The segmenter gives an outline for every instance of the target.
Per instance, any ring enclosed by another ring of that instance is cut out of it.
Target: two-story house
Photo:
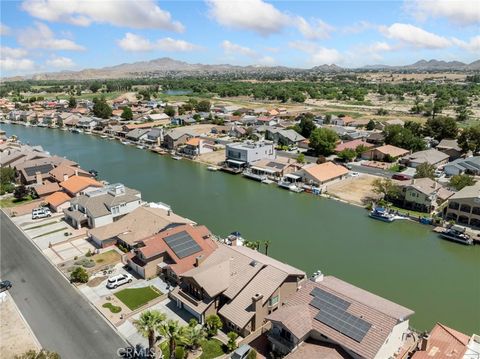
[[[448,220],[452,220],[462,225],[466,225],[478,229],[480,228],[480,182],[478,182],[474,185],[465,187],[450,197],[449,200],[448,205],[445,209],[445,218]]]
[[[140,206],[142,202],[140,192],[126,187],[122,184],[114,184],[83,194],[74,198],[70,201],[71,206],[64,210],[65,220],[70,223],[73,227],[78,228],[85,226],[92,228],[112,223]]]
[[[275,151],[273,142],[269,141],[260,141],[256,142],[250,141],[240,143],[231,143],[226,145],[226,166],[234,168],[242,168],[246,167],[255,161],[263,159],[275,159]]]
[[[170,297],[176,302],[177,306],[186,309],[201,323],[211,314],[218,314],[221,318],[227,331],[235,331],[244,336],[260,328],[265,322],[266,316],[276,310],[290,296],[297,291],[305,280],[304,272],[246,247],[219,244],[217,249],[213,252],[196,267],[180,275],[180,285],[170,292]]]
[[[268,338],[273,351],[279,355],[297,359],[310,358],[334,358],[377,359],[392,358],[400,351],[409,333],[409,318],[414,312],[409,309],[350,284],[332,276],[324,276],[320,273],[316,273],[315,277],[305,282],[299,290],[290,297],[285,305],[266,318],[271,321],[272,325]]]
[[[435,181],[429,178],[419,178],[417,179],[413,179],[408,183],[400,183],[401,192],[399,198],[391,199],[394,202],[404,208],[422,212],[430,213],[454,194]]]
[[[286,146],[298,146],[300,142],[304,141],[306,139],[302,135],[291,129],[274,128],[268,127],[265,134],[266,139],[273,141],[279,145]]]

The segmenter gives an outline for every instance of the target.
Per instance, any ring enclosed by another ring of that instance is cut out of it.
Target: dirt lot
[[[2,318],[0,322],[0,352],[3,358],[12,358],[29,350],[39,350],[40,347],[34,335],[28,325],[19,313],[13,300],[9,294],[6,294],[6,299],[4,302],[0,302],[0,318]]]
[[[208,153],[203,154],[199,156],[196,160],[196,161],[206,163],[213,165],[218,165],[222,162],[225,161],[225,151],[223,150],[217,150],[219,151],[215,151]]]
[[[366,174],[360,174],[360,177],[352,177],[332,184],[327,186],[327,193],[350,203],[358,204],[359,205],[364,205],[363,201],[368,198],[376,197],[377,196],[372,190],[372,183],[375,179],[380,177]]]

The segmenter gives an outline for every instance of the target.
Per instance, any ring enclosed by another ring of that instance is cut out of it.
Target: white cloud
[[[82,46],[77,44],[73,41],[68,39],[59,39],[55,38],[54,34],[48,26],[42,23],[36,22],[35,27],[33,28],[29,28],[19,31],[17,38],[17,42],[21,45],[27,48],[49,49],[54,50],[68,50],[77,51],[86,49]]]
[[[237,44],[235,44],[227,40],[226,40],[221,43],[221,46],[225,54],[230,55],[239,55],[237,54],[243,55],[249,57],[256,57],[257,55],[256,51],[253,50],[247,47],[242,46]]]
[[[248,30],[256,32],[264,36],[281,31],[284,27],[288,25],[289,20],[289,16],[280,11],[272,5],[261,0],[206,0],[209,7],[209,15],[221,25],[237,29]]]
[[[269,66],[275,65],[276,61],[273,57],[269,56],[263,56],[257,60],[257,63],[262,65]]]
[[[176,40],[168,37],[166,38],[159,39],[154,42],[141,36],[131,33],[126,33],[124,37],[117,41],[118,45],[125,51],[137,52],[146,51],[160,50],[170,52],[181,52],[192,51],[200,49],[201,47],[183,40]]]
[[[406,9],[418,19],[423,20],[430,17],[437,18],[446,18],[451,22],[460,25],[479,25],[480,21],[480,6],[478,1],[472,0],[407,0],[405,4]]]
[[[65,57],[57,56],[53,56],[52,58],[46,61],[46,65],[49,67],[53,67],[59,69],[65,69],[75,67],[75,64],[73,60],[69,58]]]
[[[0,49],[1,57],[17,58],[21,58],[26,56],[28,52],[24,49],[18,48],[13,48],[1,46]]]
[[[20,58],[2,57],[0,60],[0,68],[3,73],[7,72],[20,73],[27,71],[33,70],[35,67],[35,63],[31,59],[25,58]]]
[[[10,28],[6,25],[2,23],[0,23],[0,36],[2,36],[9,35],[10,33]]]
[[[378,25],[363,20],[358,22],[357,22],[349,26],[344,27],[342,30],[343,33],[350,34],[355,34],[363,32],[372,29],[377,29]]]
[[[326,39],[330,37],[330,33],[334,30],[334,27],[330,25],[319,19],[315,19],[310,23],[302,17],[298,16],[294,20],[298,29],[303,35],[306,38],[310,40]]]
[[[26,11],[32,16],[43,20],[69,23],[80,26],[87,26],[93,23],[99,23],[117,26],[135,28],[141,28],[164,29],[179,32],[184,32],[184,27],[180,22],[172,20],[171,14],[167,11],[161,9],[154,0],[139,0],[135,1],[129,0],[102,1],[92,0],[25,0],[22,4],[22,9]]]
[[[384,52],[393,51],[395,48],[391,45],[385,42],[375,42],[366,48],[366,51],[369,52],[375,52],[373,53]]]
[[[299,41],[289,42],[289,47],[293,48],[306,53],[310,55],[308,62],[312,65],[335,64],[341,63],[343,61],[343,57],[341,53],[337,50],[332,48],[328,48],[320,46],[312,42]]]
[[[466,50],[471,52],[476,53],[480,52],[480,36],[476,36],[471,38],[468,42],[454,38],[453,40],[454,44]]]
[[[452,44],[450,40],[446,38],[426,31],[420,28],[410,24],[396,23],[388,27],[382,26],[380,30],[386,37],[397,40],[406,45],[418,48],[422,48],[435,49],[448,47]]]

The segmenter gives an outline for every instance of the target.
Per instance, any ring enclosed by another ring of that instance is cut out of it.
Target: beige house
[[[426,150],[415,152],[402,158],[401,162],[405,164],[410,167],[415,168],[421,164],[426,163],[438,167],[448,162],[449,159],[449,155],[443,152],[441,152],[436,149],[430,149]]]
[[[304,272],[246,247],[240,246],[228,246],[220,243],[218,248],[197,267],[190,270],[181,275],[181,284],[170,293],[170,297],[176,302],[177,306],[186,309],[202,323],[208,315],[217,313],[221,318],[226,331],[235,331],[241,335],[245,336],[261,327],[265,322],[266,316],[279,308],[283,302],[299,289],[306,277]]]
[[[384,145],[373,149],[371,149],[363,153],[362,154],[362,158],[365,159],[378,161],[395,160],[408,154],[409,154],[409,151],[395,146],[389,145]]]
[[[320,164],[307,164],[300,170],[294,173],[301,177],[303,182],[311,185],[320,186],[337,179],[342,179],[346,177],[348,173],[348,169],[341,165],[338,165],[332,162],[327,162]]]
[[[480,182],[478,182],[474,185],[465,187],[450,197],[448,204],[444,211],[445,217],[448,220],[452,220],[462,225],[466,225],[478,229],[480,228]]]
[[[454,194],[430,178],[421,178],[417,179],[412,179],[409,183],[405,184],[401,183],[402,195],[400,201],[403,208],[430,213],[439,205],[452,196]]]
[[[288,303],[277,311],[267,317],[272,323],[268,338],[274,352],[281,356],[285,355],[289,358],[352,358],[378,359],[393,358],[402,347],[409,332],[409,318],[414,312],[409,309],[331,276],[324,276],[320,273],[310,280],[306,281],[298,291],[288,299]],[[302,356],[295,355],[297,351],[308,355]]]

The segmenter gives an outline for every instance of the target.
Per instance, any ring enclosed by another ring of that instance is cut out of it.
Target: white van
[[[51,217],[52,213],[51,213],[50,209],[49,209],[45,207],[40,207],[42,208],[33,209],[32,212],[32,220],[44,218]]]
[[[127,283],[131,283],[133,279],[133,277],[129,274],[118,274],[120,275],[116,275],[109,278],[106,287],[109,289],[114,289],[118,287]]]

